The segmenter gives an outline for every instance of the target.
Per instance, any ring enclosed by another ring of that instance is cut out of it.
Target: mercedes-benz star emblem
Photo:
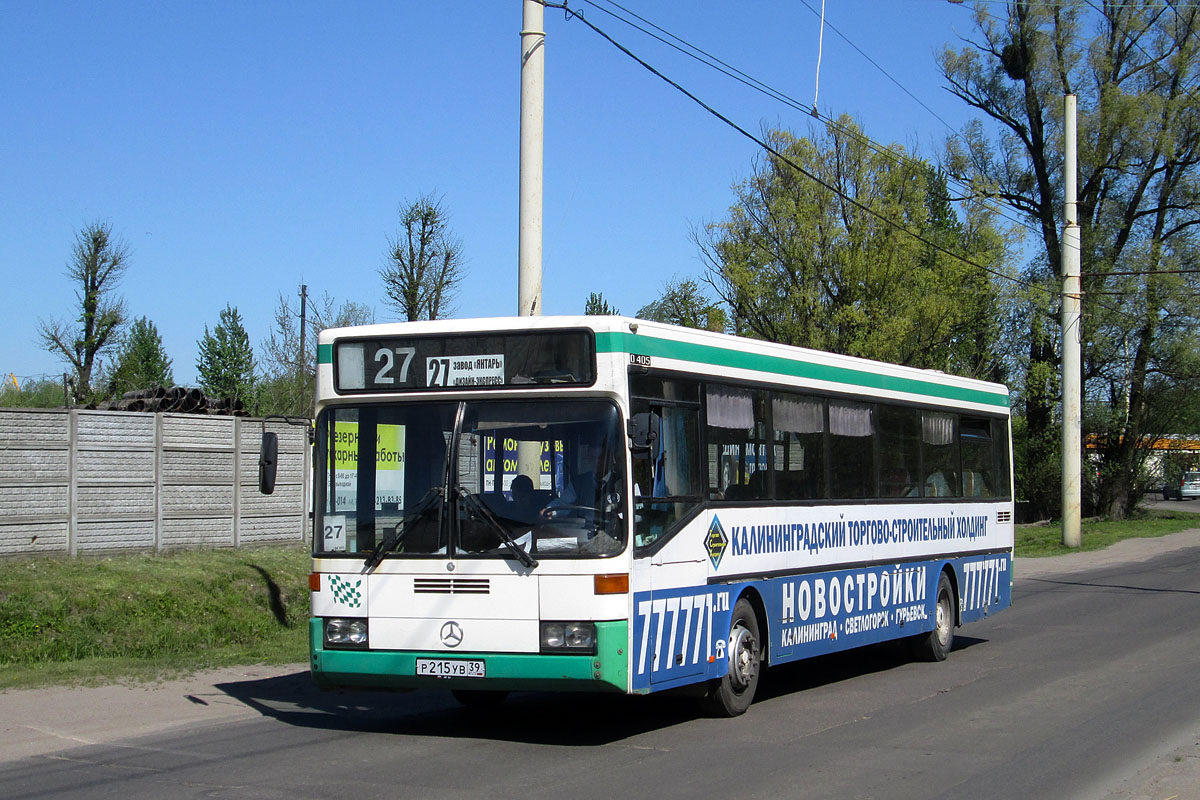
[[[442,643],[446,646],[452,648],[457,647],[463,641],[463,628],[456,622],[452,621],[448,621],[441,626],[440,634]]]

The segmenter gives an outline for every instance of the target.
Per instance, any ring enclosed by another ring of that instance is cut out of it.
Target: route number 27
[[[393,349],[381,348],[376,351],[374,358],[375,363],[383,362],[374,378],[374,384],[390,385],[395,384],[395,378],[390,374],[396,365],[395,361],[397,357],[402,358],[399,379],[401,383],[408,383],[408,370],[415,353],[415,347],[397,347]]]
[[[431,387],[439,386],[444,387],[449,385],[450,369],[450,358],[429,358],[427,361],[427,385]]]

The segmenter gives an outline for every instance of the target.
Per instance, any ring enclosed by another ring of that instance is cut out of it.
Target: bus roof
[[[1006,414],[1009,407],[1008,389],[1001,384],[839,354],[621,316],[538,316],[459,319],[382,324],[324,330],[319,335],[318,363],[331,363],[333,342],[340,338],[363,338],[393,336],[443,335],[495,331],[586,328],[595,332],[597,353],[648,357],[655,368],[845,392],[958,406],[966,405]]]

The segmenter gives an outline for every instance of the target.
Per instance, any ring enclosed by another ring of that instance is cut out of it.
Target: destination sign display
[[[595,378],[595,348],[592,333],[586,330],[553,330],[547,331],[338,340],[334,345],[335,385],[339,393],[444,390],[464,390],[545,385],[591,385]]]

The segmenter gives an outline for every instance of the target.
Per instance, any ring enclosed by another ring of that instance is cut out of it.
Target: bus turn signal
[[[621,594],[628,593],[629,589],[629,574],[616,574],[602,575],[598,574],[594,576],[594,594],[598,595],[611,594]]]

